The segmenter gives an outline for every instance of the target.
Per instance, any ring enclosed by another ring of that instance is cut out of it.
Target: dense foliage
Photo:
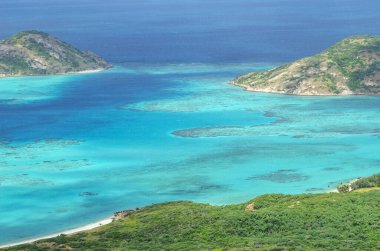
[[[380,187],[380,174],[376,174],[370,177],[362,178],[352,183],[351,186],[352,189],[355,190],[363,188],[365,188]]]
[[[187,202],[174,202],[155,205],[130,213],[122,219],[94,230],[69,236],[62,236],[38,242],[34,244],[18,246],[7,250],[161,250],[281,250],[380,250],[380,191],[370,191],[362,193],[344,193],[285,195],[276,194],[260,196],[247,203],[237,205],[217,206]]]

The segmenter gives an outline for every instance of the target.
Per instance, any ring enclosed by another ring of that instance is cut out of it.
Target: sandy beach
[[[41,240],[56,237],[63,234],[66,235],[70,235],[89,230],[94,229],[98,227],[106,225],[110,223],[114,220],[115,216],[112,216],[96,222],[83,226],[65,231],[48,235],[47,235],[26,240],[3,245],[0,245],[0,248],[5,248],[23,244],[32,243]]]
[[[88,74],[100,72],[106,70],[110,68],[99,68],[97,69],[88,70],[73,72],[68,72],[61,75],[65,75],[70,74],[68,75],[77,74]]]
[[[0,74],[0,79],[8,78],[21,77],[27,77],[44,76],[53,76],[70,75],[85,74],[89,74],[101,72],[109,69],[113,67],[109,67],[107,68],[101,68],[89,70],[80,71],[76,71],[64,73],[51,74],[41,75],[14,75],[10,76],[5,74]]]

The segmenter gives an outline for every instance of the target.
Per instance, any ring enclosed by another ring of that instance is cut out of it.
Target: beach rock
[[[135,211],[133,210],[123,210],[125,211],[120,211],[115,213],[114,215],[114,219],[117,220],[119,220],[124,218],[128,216],[133,212]]]
[[[255,207],[254,203],[251,203],[247,205],[245,209],[246,213],[247,212],[255,210]]]

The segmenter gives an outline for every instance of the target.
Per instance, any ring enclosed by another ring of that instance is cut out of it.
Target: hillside
[[[138,210],[125,212],[119,216],[120,218],[109,224],[86,232],[68,236],[61,236],[11,248],[5,250],[380,250],[380,190],[372,190],[364,192],[288,195],[273,194],[261,196],[243,204],[223,206],[214,206],[189,202],[174,202],[154,205]]]
[[[243,87],[250,91],[268,92],[277,93],[301,95],[349,95],[353,94],[376,95],[380,95],[380,37],[376,36],[354,36],[343,40],[326,50],[320,54],[306,58],[269,70],[249,73],[239,77],[232,81],[233,84]]]
[[[83,52],[66,43],[55,38],[46,33],[35,31],[25,31],[17,34],[7,39],[0,41],[0,77],[31,75],[61,74],[93,70],[98,70],[110,67],[110,65],[97,55],[91,52]]]

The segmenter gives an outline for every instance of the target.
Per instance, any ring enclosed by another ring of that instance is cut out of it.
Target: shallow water
[[[286,193],[323,192],[353,178],[379,172],[380,158],[376,152],[380,147],[380,97],[302,97],[246,92],[227,83],[232,77],[247,68],[260,70],[272,66],[266,65],[191,65],[171,65],[158,66],[140,65],[118,66],[105,72],[86,75],[12,78],[0,80],[0,86],[14,91],[21,88],[19,95],[3,93],[0,111],[4,118],[0,123],[0,130],[3,140],[0,145],[1,166],[0,189],[2,198],[0,202],[1,242],[28,238],[82,225],[109,215],[118,210],[139,207],[158,202],[176,200],[190,200],[215,204],[239,203],[265,193]],[[42,83],[29,90],[22,87],[35,82]],[[50,88],[46,89],[44,82],[51,82]],[[42,222],[50,222],[41,228]],[[40,91],[49,94],[40,96]]]

